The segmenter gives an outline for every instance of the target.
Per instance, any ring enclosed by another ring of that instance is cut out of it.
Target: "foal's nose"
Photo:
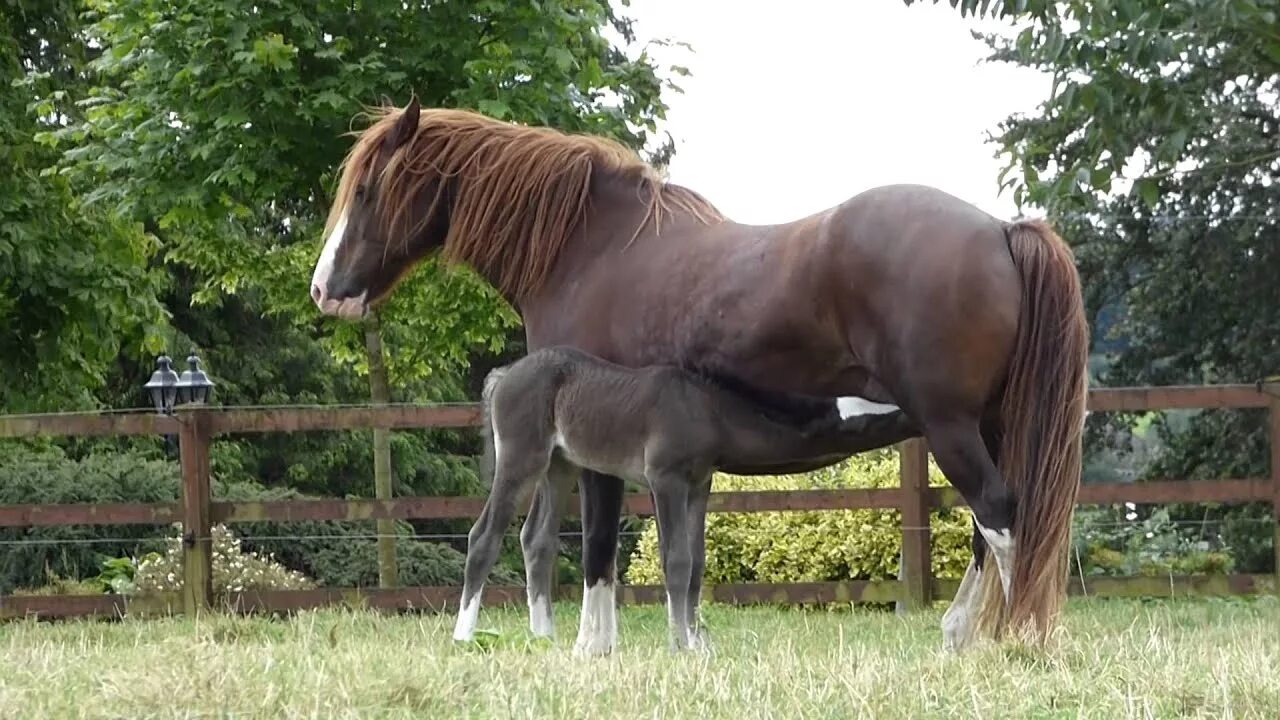
[[[324,299],[324,292],[321,286],[317,283],[312,282],[310,294],[313,300],[318,306]]]

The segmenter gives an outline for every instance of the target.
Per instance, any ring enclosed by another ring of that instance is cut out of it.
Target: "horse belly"
[[[557,422],[556,429],[553,439],[553,448],[558,450],[574,465],[633,482],[644,482],[644,466],[643,447],[636,448],[634,443],[628,441],[628,434],[624,428],[616,428],[606,425],[584,423],[580,424]]]

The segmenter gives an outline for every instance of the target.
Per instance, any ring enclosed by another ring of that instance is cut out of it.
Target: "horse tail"
[[[997,572],[984,573],[983,623],[989,626],[1043,642],[1052,630],[1066,597],[1068,545],[1081,476],[1083,424],[1086,408],[1089,331],[1078,274],[1070,247],[1044,221],[1020,221],[1007,226],[1006,235],[1013,261],[1022,278],[1021,308],[1015,344],[1002,397],[998,467],[1016,499],[1013,533],[1016,549],[1009,605],[1006,609]],[[987,567],[995,567],[989,555]]]
[[[508,372],[510,365],[491,370],[486,377],[483,385],[481,397],[481,433],[483,448],[480,464],[480,479],[485,487],[491,488],[496,468],[497,454],[492,404],[493,395],[498,384]]]

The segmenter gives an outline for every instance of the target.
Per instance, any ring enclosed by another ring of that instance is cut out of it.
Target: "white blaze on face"
[[[855,396],[837,398],[837,409],[842,420],[857,416],[887,414],[901,410],[897,405],[877,403]]]
[[[315,298],[316,303],[322,308],[328,292],[328,283],[333,271],[336,255],[343,241],[348,220],[345,210],[327,238],[313,273],[312,286],[320,289],[320,296]]]

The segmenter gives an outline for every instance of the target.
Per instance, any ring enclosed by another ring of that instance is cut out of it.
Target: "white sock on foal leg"
[[[528,592],[528,601],[531,633],[536,637],[552,638],[554,631],[554,625],[550,600],[545,594],[535,595],[531,587]]]
[[[481,593],[477,593],[470,601],[463,600],[457,618],[453,635],[454,641],[467,642],[472,641],[478,620]]]

